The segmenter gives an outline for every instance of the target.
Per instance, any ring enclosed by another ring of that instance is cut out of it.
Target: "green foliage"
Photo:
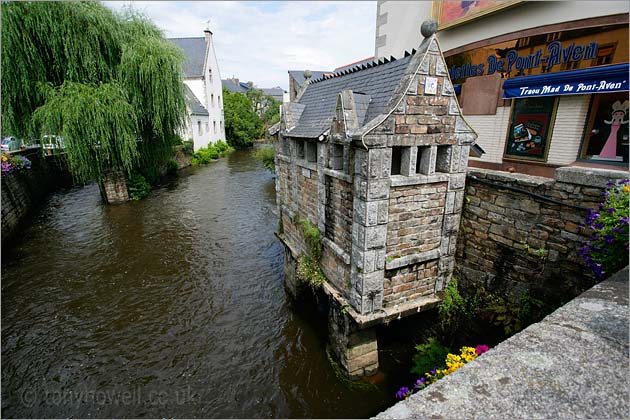
[[[189,156],[194,154],[194,143],[192,139],[188,139],[190,140],[185,141],[181,144],[183,144],[182,152],[187,155],[189,155]]]
[[[464,322],[473,315],[477,301],[477,299],[469,297],[465,298],[459,292],[457,280],[453,278],[443,291],[443,297],[439,307],[440,322],[443,330],[455,331],[461,328]]]
[[[225,125],[225,130],[228,143],[233,147],[238,148],[244,148],[252,145],[252,142],[262,135],[263,125],[258,115],[253,111],[251,101],[246,95],[239,93],[232,93],[224,88],[223,94]]]
[[[543,314],[544,303],[528,294],[524,294],[521,298],[519,303],[514,303],[509,299],[496,294],[490,293],[484,296],[483,302],[478,311],[480,316],[495,325],[503,328],[505,334],[509,336],[521,330],[533,322],[542,318]]]
[[[177,172],[179,169],[179,167],[178,162],[172,159],[168,161],[166,166],[167,170],[167,174],[168,173],[172,174]]]
[[[224,156],[233,149],[223,141],[218,141],[217,143],[211,144],[205,148],[201,148],[193,154],[193,157],[190,163],[194,166],[201,164],[207,164],[214,160]]]
[[[420,344],[415,347],[416,353],[413,358],[413,365],[411,372],[423,377],[428,372],[436,366],[441,366],[450,350],[439,342],[435,337],[430,337],[425,344]]]
[[[221,140],[219,141],[218,141],[213,145],[215,149],[216,149],[220,156],[223,156],[230,151],[233,150],[227,143]]]
[[[524,241],[519,242],[524,246],[526,251],[530,254],[536,256],[543,261],[547,261],[546,260],[548,256],[549,252],[547,249],[543,248],[534,248],[532,247]]]
[[[301,255],[298,257],[297,274],[298,280],[308,283],[313,289],[320,288],[326,280],[326,278],[321,269],[318,262],[308,255]]]
[[[627,178],[616,182],[607,182],[607,189],[604,193],[605,200],[599,206],[598,210],[590,210],[585,222],[585,227],[589,233],[589,239],[579,251],[580,255],[586,264],[600,280],[613,274],[627,265],[629,260],[628,248],[629,242],[630,182]]]
[[[262,146],[257,148],[254,154],[255,157],[263,162],[265,168],[271,172],[275,172],[275,164],[274,160],[275,156],[275,151],[273,146]]]
[[[127,185],[129,196],[132,200],[141,200],[149,195],[150,187],[148,183],[145,178],[141,175],[137,173],[132,173],[128,180]]]
[[[146,18],[128,11],[117,15],[98,2],[9,2],[2,5],[2,35],[3,45],[1,82],[3,118],[3,131],[22,137],[40,138],[42,134],[61,135],[64,140],[69,168],[75,178],[81,181],[101,180],[108,170],[138,171],[154,180],[170,157],[173,140],[185,117],[185,107],[181,65],[183,55],[176,47],[163,38],[159,30]]]
[[[318,228],[306,219],[299,219],[297,223],[302,227],[302,229],[307,247],[309,256],[313,259],[318,262],[321,260],[323,246],[322,243],[321,234]]]

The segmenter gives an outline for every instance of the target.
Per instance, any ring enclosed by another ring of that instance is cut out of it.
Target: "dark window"
[[[391,175],[400,175],[401,173],[402,151],[403,147],[392,147],[391,173]]]
[[[331,169],[338,170],[343,170],[343,155],[344,149],[343,145],[339,144],[332,144],[331,150],[330,165]]]
[[[308,162],[317,162],[317,143],[315,142],[306,142],[306,158]]]
[[[443,173],[449,173],[450,171],[451,158],[452,150],[451,146],[437,146],[436,162],[435,171]]]
[[[305,148],[304,141],[300,140],[296,140],[296,145],[297,157],[303,159],[305,156]]]

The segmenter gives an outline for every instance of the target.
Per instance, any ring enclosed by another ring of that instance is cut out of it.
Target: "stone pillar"
[[[297,260],[293,256],[291,250],[284,244],[284,261],[285,289],[290,296],[294,299],[297,299],[299,294],[299,281],[297,277]]]
[[[359,330],[357,325],[352,321],[348,315],[343,313],[337,305],[333,302],[330,307],[329,314],[329,336],[332,349],[337,360],[349,378],[353,380],[366,376],[372,375],[376,373],[379,367],[378,360],[378,347],[375,329],[371,328]]]
[[[126,184],[127,178],[124,172],[120,171],[110,171],[105,173],[101,186],[101,193],[105,202],[109,204],[115,204],[129,201],[129,196],[127,186]]]

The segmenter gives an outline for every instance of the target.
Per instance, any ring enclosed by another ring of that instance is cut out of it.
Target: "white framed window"
[[[212,69],[209,69],[208,72],[208,79],[211,84],[213,80],[212,72]]]
[[[216,126],[216,121],[213,121],[213,129],[215,135],[217,131]]]
[[[205,124],[205,132],[209,132],[209,124],[207,121]]]
[[[197,122],[198,128],[198,134],[201,135],[202,135],[202,126],[201,121],[198,120]]]
[[[211,106],[214,107],[214,94],[211,94]]]

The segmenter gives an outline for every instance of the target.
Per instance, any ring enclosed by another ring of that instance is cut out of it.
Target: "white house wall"
[[[204,81],[200,78],[195,79],[189,78],[184,80],[184,83],[188,86],[195,96],[202,104],[206,104],[206,93]]]
[[[208,124],[208,117],[199,115],[189,115],[190,124],[187,128],[187,133],[193,140],[194,146],[194,150],[196,151],[203,147],[207,147],[210,139],[209,135]],[[201,127],[201,132],[199,131],[199,127]]]
[[[210,35],[210,41],[207,46],[206,55],[206,61],[204,71],[206,86],[206,108],[209,114],[209,123],[210,129],[209,138],[210,142],[214,143],[220,140],[226,140],[224,127],[223,104],[223,99],[221,77],[212,39],[212,35]],[[212,69],[212,80],[208,77],[210,73],[208,69]]]

